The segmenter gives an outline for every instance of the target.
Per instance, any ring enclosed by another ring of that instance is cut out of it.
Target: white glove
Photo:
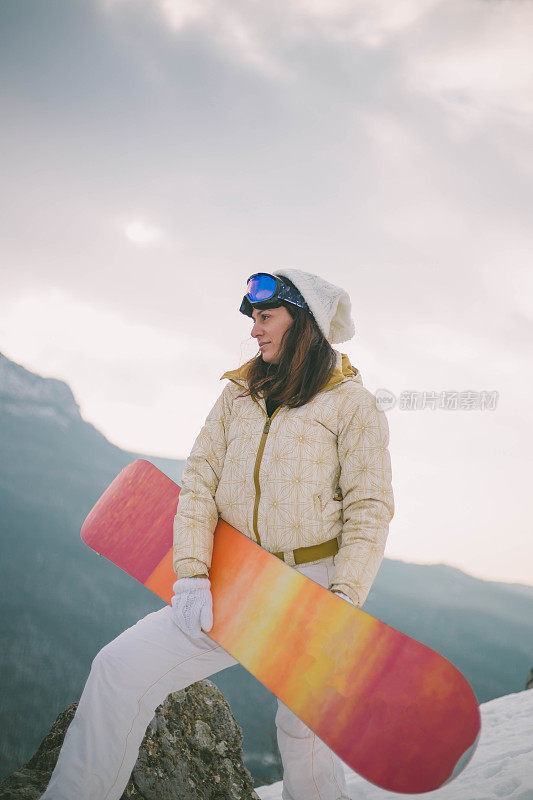
[[[194,638],[202,636],[202,629],[207,632],[211,630],[213,623],[213,612],[212,595],[210,589],[210,582],[208,578],[196,577],[178,579],[173,586],[174,594],[171,601],[173,622],[186,634]]]
[[[356,605],[354,601],[344,593],[337,591],[332,592],[334,593],[339,597],[344,600],[355,606]]]

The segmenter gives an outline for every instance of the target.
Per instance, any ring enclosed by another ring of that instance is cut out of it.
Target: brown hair
[[[278,364],[271,364],[263,361],[261,354],[248,362],[249,368],[247,376],[248,394],[256,400],[263,395],[276,404],[292,407],[299,407],[310,401],[323,387],[330,377],[336,362],[335,352],[320,330],[314,318],[309,312],[289,303],[280,303],[288,310],[293,320],[283,337],[281,343],[281,356]]]

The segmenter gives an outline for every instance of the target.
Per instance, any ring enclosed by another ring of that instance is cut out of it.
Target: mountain
[[[79,408],[68,385],[59,380],[38,376],[0,354],[0,540],[2,544],[0,614],[0,673],[3,679],[0,699],[0,778],[10,773],[31,755],[59,712],[80,696],[93,656],[106,643],[147,613],[161,608],[161,600],[84,545],[79,536],[83,519],[106,487],[122,468],[142,455],[117,448],[80,415]],[[236,718],[246,734],[246,765],[258,781],[267,782],[281,775],[273,720],[276,699],[239,665],[212,677],[230,701]],[[147,457],[173,480],[179,481],[185,461]]]
[[[83,518],[115,475],[139,454],[120,450],[82,417],[69,386],[60,380],[40,377],[0,354],[0,529],[2,556],[0,565],[2,645],[0,663],[4,691],[0,693],[0,777],[11,772],[31,755],[59,712],[78,698],[97,650],[145,614],[161,607],[160,600],[82,544],[79,534]],[[533,661],[533,588],[480,581],[446,565],[420,566],[385,559],[364,609],[445,654],[466,674],[481,701],[522,690]],[[274,724],[275,698],[238,665],[212,677],[229,701],[244,734],[245,763],[258,785],[276,780],[282,775]],[[145,456],[174,480],[179,480],[184,462]]]

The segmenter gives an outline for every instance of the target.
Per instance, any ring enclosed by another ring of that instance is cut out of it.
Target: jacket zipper
[[[257,454],[254,471],[255,498],[253,516],[253,530],[258,544],[261,545],[257,522],[258,522],[258,512],[261,495],[261,491],[259,481],[259,472],[265,446],[271,422],[281,406],[276,409],[270,417],[257,400],[253,399],[267,417],[264,427]],[[340,381],[336,382],[330,386],[328,384],[319,391],[324,391],[331,388],[344,380],[345,376]],[[230,380],[238,386],[241,387],[241,383],[231,377]]]
[[[271,417],[267,417],[263,430],[256,458],[254,471],[255,499],[253,517],[253,528],[256,538],[258,544],[261,545],[260,536],[258,530],[258,512],[261,495],[261,491],[259,481],[259,475],[260,467],[267,438],[272,420],[281,407],[278,407],[273,413]]]

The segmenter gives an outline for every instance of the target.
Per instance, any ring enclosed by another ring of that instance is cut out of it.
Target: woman
[[[252,334],[261,352],[241,368],[223,375],[228,381],[198,437],[186,464],[174,527],[174,568],[177,577],[172,605],[148,615],[101,650],[96,658],[46,793],[46,800],[118,800],[125,789],[147,726],[159,704],[171,693],[237,662],[206,635],[213,621],[209,574],[214,530],[219,516],[302,573],[359,607],[363,603],[381,562],[393,508],[387,424],[370,393],[363,388],[359,372],[330,345],[348,340],[354,333],[348,293],[317,276],[296,270],[283,270],[272,274],[258,273],[250,278],[240,311],[253,319]],[[284,769],[283,800],[348,800],[341,761],[279,700],[276,718],[278,741]]]

